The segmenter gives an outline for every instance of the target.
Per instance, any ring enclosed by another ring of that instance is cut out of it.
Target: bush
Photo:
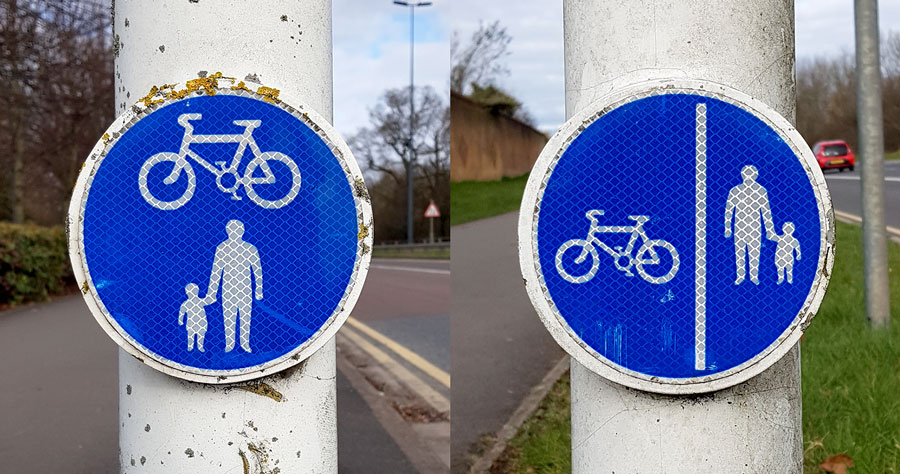
[[[46,227],[0,223],[0,304],[19,303],[46,300],[49,296],[64,292],[67,286],[74,284],[74,278],[68,257],[65,231],[61,226],[53,227]]]

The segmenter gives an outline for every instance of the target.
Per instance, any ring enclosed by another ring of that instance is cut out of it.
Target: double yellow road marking
[[[445,387],[450,388],[450,375],[426,360],[414,352],[358,320],[350,316],[339,334],[342,334],[360,349],[368,354],[409,388],[418,394],[435,409],[441,412],[450,412],[450,401],[444,396],[386,352],[368,340],[362,334],[377,342],[413,366]]]

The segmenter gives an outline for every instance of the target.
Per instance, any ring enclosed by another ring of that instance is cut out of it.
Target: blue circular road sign
[[[313,111],[264,87],[255,92],[242,83],[232,87],[220,85],[227,79],[213,77],[180,91],[173,88],[153,93],[118,119],[93,151],[78,180],[68,218],[71,259],[85,298],[98,322],[126,350],[161,371],[190,380],[218,383],[240,381],[269,374],[302,361],[334,335],[355,304],[367,272],[372,242],[372,215],[365,185],[351,152],[330,125]]]
[[[664,393],[695,393],[721,389],[751,378],[779,359],[799,338],[823,298],[833,257],[832,209],[824,178],[806,144],[785,119],[759,101],[720,85],[682,80],[647,83],[608,96],[571,119],[548,143],[531,174],[522,207],[519,228],[521,265],[530,297],[542,319],[559,343],[583,364],[611,380],[635,388]]]

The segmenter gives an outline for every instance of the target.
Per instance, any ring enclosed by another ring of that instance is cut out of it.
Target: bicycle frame
[[[226,189],[218,178],[217,184],[223,192],[234,192],[239,185],[244,183],[244,179],[238,175],[237,170],[248,144],[253,153],[258,157],[262,153],[252,135],[253,131],[262,124],[260,120],[245,120],[233,121],[234,125],[246,127],[242,134],[204,135],[193,134],[194,128],[190,121],[201,119],[201,114],[184,114],[178,117],[178,123],[186,130],[179,151],[179,156],[186,162],[188,157],[192,158],[200,165],[220,178],[226,174],[235,174],[237,177],[235,186]],[[229,166],[225,168],[225,162],[215,162],[220,166],[217,167],[190,149],[190,145],[196,143],[238,143],[238,148]],[[252,181],[255,183],[269,183],[274,182],[274,176],[265,165],[262,171],[267,175],[263,178],[257,178]],[[180,174],[183,164],[175,167],[165,181],[174,182]]]
[[[601,249],[611,256],[615,258],[631,254],[639,237],[645,242],[649,240],[643,229],[643,225],[646,220],[637,220],[636,224],[631,226],[599,226],[594,218],[589,231],[587,241]],[[598,234],[609,234],[612,233],[631,233],[627,246],[623,250],[618,252],[599,239]]]

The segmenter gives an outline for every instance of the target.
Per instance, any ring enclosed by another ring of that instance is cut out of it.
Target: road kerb
[[[495,442],[483,455],[476,459],[469,471],[470,474],[487,474],[495,461],[502,455],[511,439],[515,436],[519,428],[524,422],[537,408],[558,379],[569,369],[570,361],[569,355],[565,355],[553,366],[538,384],[533,387],[525,397],[509,419],[497,433]]]
[[[408,424],[384,398],[382,394],[377,390],[360,374],[355,366],[344,356],[339,353],[337,357],[337,367],[372,410],[373,414],[385,430],[417,470],[424,473],[449,473],[449,469],[434,453],[412,426]]]
[[[433,378],[446,387],[450,389],[451,383],[451,379],[450,375],[407,348],[365,324],[350,316],[347,321],[347,324],[355,328],[386,347],[429,376]]]

